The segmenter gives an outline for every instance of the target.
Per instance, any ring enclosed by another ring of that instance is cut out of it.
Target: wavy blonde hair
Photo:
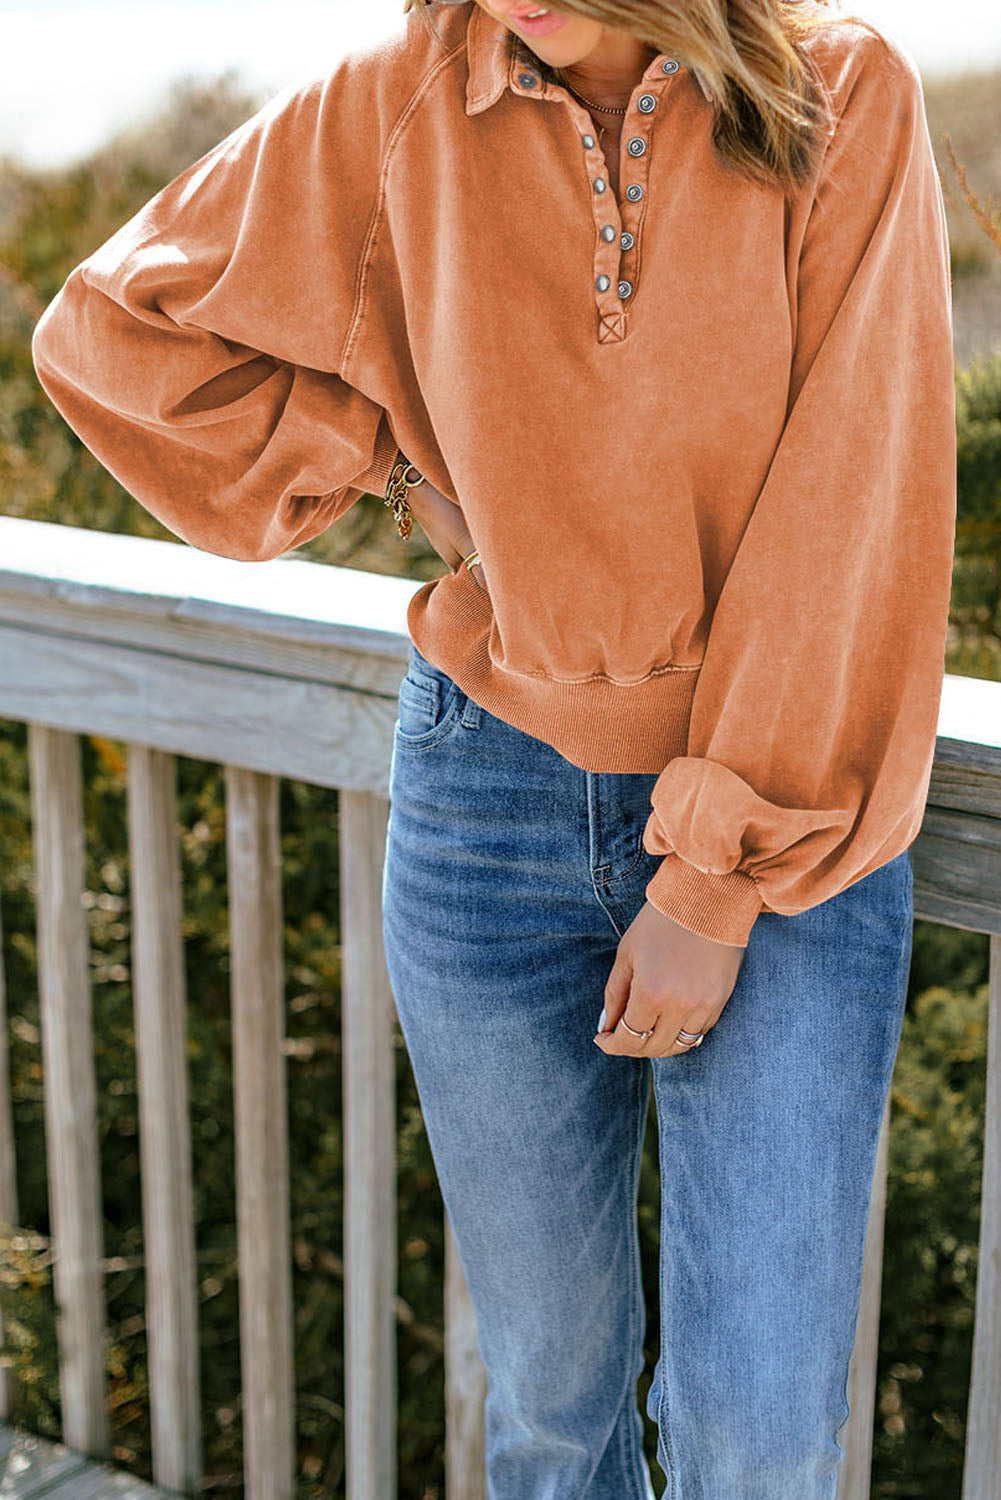
[[[577,14],[625,31],[682,63],[697,76],[714,108],[712,142],[723,161],[759,181],[778,186],[791,195],[810,177],[819,162],[827,117],[827,99],[814,65],[799,45],[819,27],[854,21],[859,17],[827,10],[829,0],[815,0],[823,9],[809,13],[801,0],[559,0],[559,10]],[[546,81],[566,85],[564,71],[542,62],[521,37],[511,33],[517,54],[536,68]],[[431,31],[430,11],[433,0],[404,0],[404,13],[416,8]]]

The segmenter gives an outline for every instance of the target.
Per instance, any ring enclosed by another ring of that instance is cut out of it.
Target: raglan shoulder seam
[[[437,61],[418,83],[397,119],[389,135],[380,167],[377,191],[359,260],[352,313],[346,332],[338,367],[341,373],[345,375],[356,346],[364,314],[365,298],[368,286],[370,265],[385,212],[387,178],[395,150],[422,103],[439,77],[456,59],[466,54],[466,42],[464,38],[461,43]]]

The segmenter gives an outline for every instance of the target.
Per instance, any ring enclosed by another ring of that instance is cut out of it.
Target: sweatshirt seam
[[[603,672],[596,672],[583,677],[568,679],[560,678],[540,669],[504,669],[509,675],[539,678],[547,682],[553,682],[571,686],[598,680],[606,681],[619,688],[630,688],[639,686],[655,677],[672,673],[699,672],[702,666],[701,662],[693,664],[668,664],[652,669],[641,678],[631,682],[624,682]]]
[[[393,155],[398,143],[419,105],[441,72],[457,57],[465,54],[466,44],[465,40],[438,61],[420,82],[395,123],[388,139],[380,169],[377,191],[359,262],[352,313],[346,332],[338,366],[339,371],[345,376],[356,349],[364,316],[371,263],[386,208],[386,184]]]

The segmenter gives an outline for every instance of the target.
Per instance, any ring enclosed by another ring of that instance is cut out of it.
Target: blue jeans
[[[640,846],[654,774],[585,772],[545,743],[488,713],[412,645],[395,731],[382,902],[386,959],[436,1170],[471,1295],[488,1382],[486,1424],[488,1500],[652,1500],[637,1396],[646,1322],[635,1202],[652,1077],[660,1160],[660,1353],[647,1403],[669,1500],[833,1500],[860,1288],[863,1248],[879,1128],[899,1042],[911,954],[912,872],[908,850],[826,902],[792,917],[763,912],[754,924],[733,994],[700,1048],[663,1058],[606,1057],[592,1042],[618,941],[641,907],[658,859]]]

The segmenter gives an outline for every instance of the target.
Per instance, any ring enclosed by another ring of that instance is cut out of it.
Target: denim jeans
[[[647,1402],[669,1500],[833,1500],[861,1280],[862,1257],[878,1134],[899,1041],[911,954],[912,870],[907,850],[832,898],[793,917],[764,911],[755,921],[732,997],[700,1047],[661,1059],[607,1056],[592,1042],[618,941],[642,906],[657,859],[640,845],[654,774],[587,773],[545,743],[486,712],[412,645],[395,727],[382,907],[387,965],[437,1174],[472,1300],[488,1385],[485,1416],[488,1500],[652,1500],[637,1394],[646,1325],[637,1225],[637,1185],[652,1079],[660,1166],[659,1356]]]

